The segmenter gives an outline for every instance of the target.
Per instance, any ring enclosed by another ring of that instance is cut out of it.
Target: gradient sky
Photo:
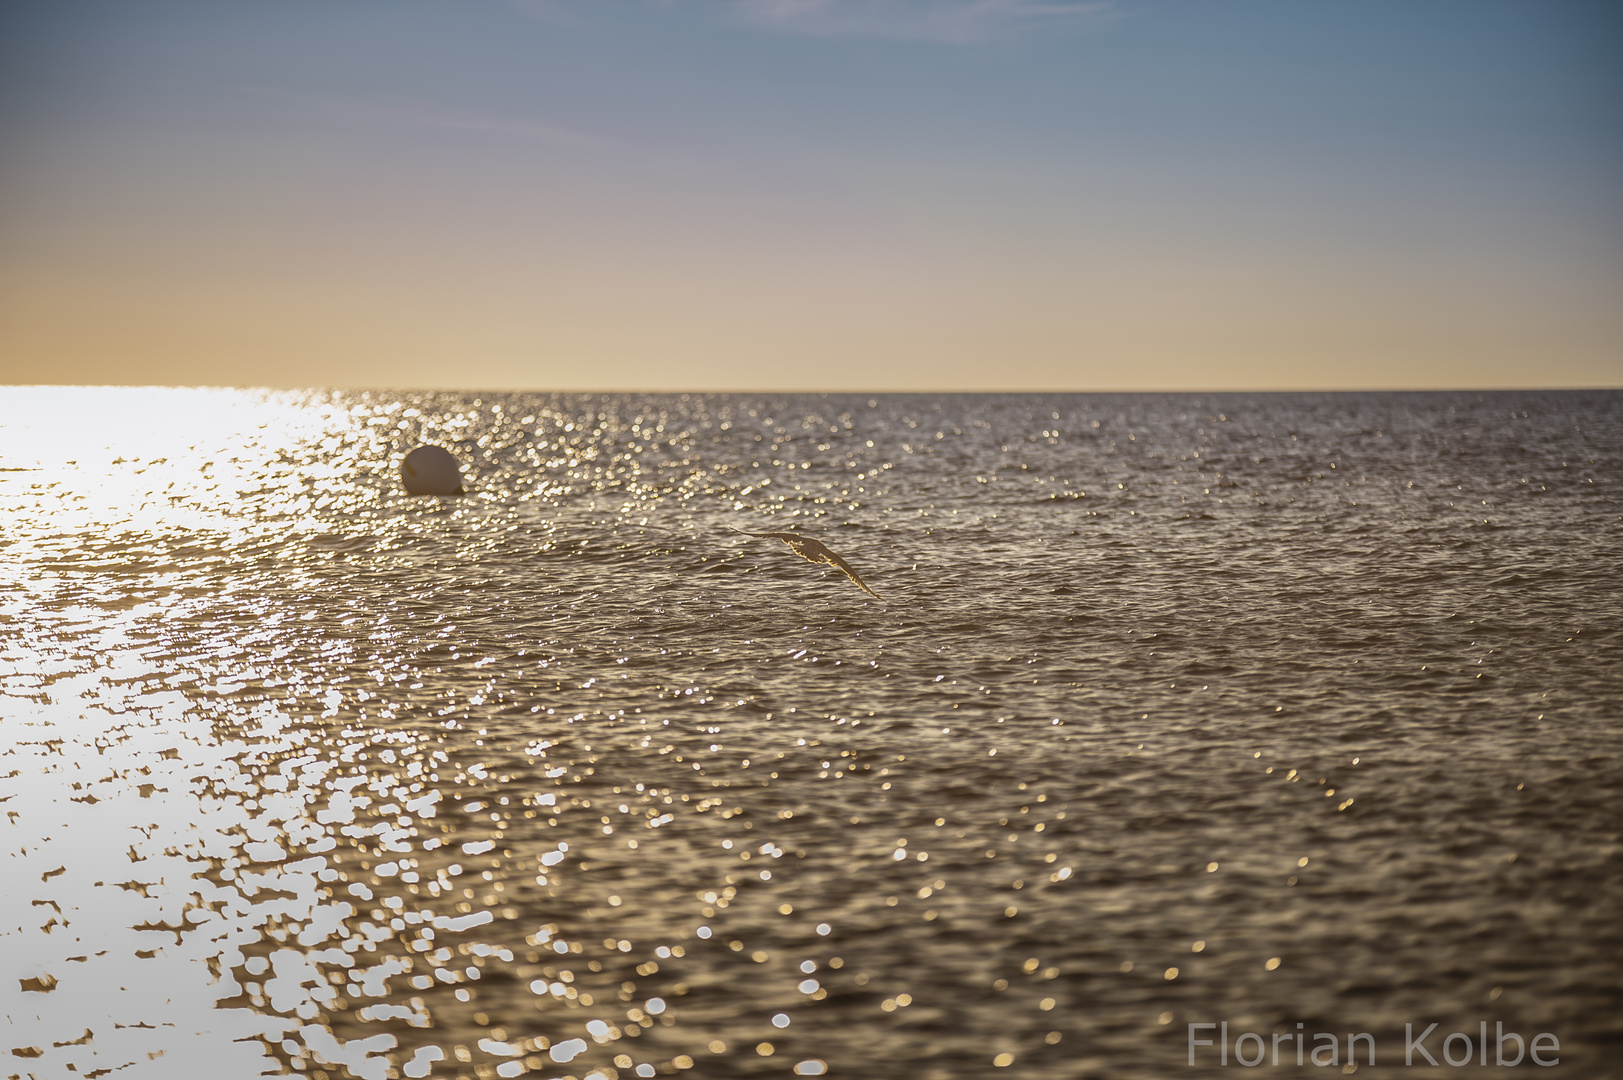
[[[1542,0],[1153,0],[260,0],[58,0],[0,5],[0,382],[562,389],[1224,389],[1622,386],[1623,369],[1623,5]]]

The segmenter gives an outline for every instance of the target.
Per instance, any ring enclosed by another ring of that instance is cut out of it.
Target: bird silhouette
[[[818,540],[789,532],[752,532],[729,527],[734,531],[747,536],[780,540],[789,546],[794,552],[810,562],[829,565],[841,571],[861,589],[883,602],[883,598],[863,581],[857,572],[842,558]]]

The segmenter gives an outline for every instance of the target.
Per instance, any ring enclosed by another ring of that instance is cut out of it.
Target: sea
[[[1269,1074],[1618,1077],[1623,1059],[1623,391],[1183,394],[605,394],[7,387],[0,402],[0,1077],[408,1078],[1158,1078]],[[443,446],[461,463],[464,495],[407,496],[399,462],[419,445]],[[803,558],[767,531],[817,540],[859,575]]]

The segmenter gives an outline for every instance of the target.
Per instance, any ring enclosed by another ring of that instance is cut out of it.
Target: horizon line
[[[614,395],[655,394],[843,396],[886,396],[931,394],[960,396],[1005,394],[1020,395],[1255,394],[1342,394],[1365,393],[1402,394],[1535,392],[1554,393],[1623,392],[1623,383],[1611,384],[1390,387],[1222,387],[1102,389],[1048,388],[1001,389],[945,388],[916,389],[738,388],[570,388],[469,386],[297,385],[213,383],[18,383],[0,382],[0,391],[11,389],[144,389],[347,392],[370,393],[549,394]]]

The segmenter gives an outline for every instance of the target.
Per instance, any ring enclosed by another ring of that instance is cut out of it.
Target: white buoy
[[[427,445],[416,448],[406,455],[400,466],[401,479],[408,495],[457,495],[464,494],[459,464],[453,455],[442,447]]]

